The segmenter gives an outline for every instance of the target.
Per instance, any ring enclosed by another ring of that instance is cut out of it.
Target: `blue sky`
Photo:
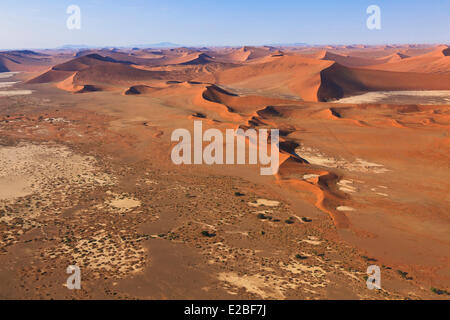
[[[238,0],[122,0],[70,0],[39,0],[0,0],[0,49],[21,48],[51,48],[67,44],[78,44],[100,46],[122,46],[157,43],[166,41],[185,45],[256,45],[280,43],[341,44],[430,43],[450,43],[450,0],[315,0]],[[366,8],[374,3],[381,8],[382,30],[368,30],[366,26]],[[73,3],[81,8],[81,30],[67,30],[66,23],[68,16],[65,9]]]

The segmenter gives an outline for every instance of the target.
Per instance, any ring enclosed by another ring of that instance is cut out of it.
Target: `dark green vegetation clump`
[[[217,235],[215,233],[211,233],[208,231],[202,231],[201,234],[206,237],[211,237],[209,238],[214,237]]]
[[[431,287],[431,291],[436,294],[439,295],[450,295],[450,292],[449,292],[445,290],[438,289],[433,287]]]

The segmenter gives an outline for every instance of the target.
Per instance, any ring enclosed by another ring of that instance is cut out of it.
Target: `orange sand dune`
[[[369,66],[383,63],[386,61],[383,59],[376,59],[356,57],[348,55],[344,55],[338,54],[323,50],[314,55],[316,59],[334,61],[344,66],[351,67],[358,67]],[[393,58],[390,57],[386,59]]]
[[[71,54],[49,54],[35,51],[27,50],[16,50],[12,51],[6,51],[0,52],[0,72],[9,72],[7,71],[16,72],[42,72],[52,66],[58,63],[69,60],[71,58]]]
[[[207,100],[213,102],[220,103],[226,105],[231,112],[237,112],[243,114],[249,114],[254,112],[264,106],[269,105],[274,105],[278,104],[289,103],[290,100],[260,96],[239,96],[236,94],[231,93],[215,85],[207,87],[206,91],[203,93],[203,97]]]
[[[76,72],[74,71],[70,71],[58,70],[50,69],[50,70],[36,77],[29,80],[28,79],[28,83],[32,84],[37,83],[47,83],[64,81],[70,78],[73,80],[74,75],[75,76]],[[64,84],[61,85],[64,87]]]
[[[209,97],[209,93],[206,93],[208,89],[202,88],[197,91],[192,101],[194,105],[200,107],[200,110],[205,110],[213,112],[218,114],[222,120],[229,121],[235,123],[240,123],[245,120],[242,116],[232,110],[227,106],[214,99],[213,96]]]
[[[1,55],[0,58],[0,72],[6,72],[13,71],[17,71],[19,63],[5,55]]]
[[[83,86],[74,84],[74,78],[76,74],[75,72],[72,72],[71,76],[70,76],[63,80],[57,83],[56,85],[58,88],[66,91],[75,92],[79,91],[83,89]],[[63,79],[63,75],[65,75],[66,74],[61,74],[61,79]]]
[[[241,49],[244,51],[249,51],[250,53],[248,60],[257,59],[265,57],[271,54],[272,50],[272,48],[268,47],[251,47],[245,46]]]
[[[197,51],[189,49],[152,51],[144,50],[124,51],[124,52],[113,50],[107,50],[103,49],[101,50],[85,50],[77,53],[76,57],[96,55],[113,59],[116,62],[120,62],[126,64],[131,64],[149,67],[154,66],[159,66],[184,63],[196,59],[202,54]]]
[[[306,101],[324,101],[369,91],[396,90],[446,90],[450,88],[450,77],[445,74],[437,75],[421,73],[406,73],[369,70],[346,67],[332,61],[315,59],[292,55],[287,55],[276,57],[272,57],[270,62],[248,65],[219,72],[216,76],[216,83],[226,85],[237,90],[252,90],[256,94],[282,97],[282,94],[296,96]]]
[[[43,83],[60,81],[74,75],[74,73],[84,70],[107,61],[114,61],[96,54],[88,55],[73,59],[69,61],[53,67],[48,71],[41,75],[28,81],[28,83]]]
[[[325,109],[324,109],[311,115],[312,118],[324,119],[331,120],[342,118],[338,111],[334,108],[327,108]]]
[[[329,101],[370,91],[418,90],[450,90],[450,73],[438,73],[396,72],[376,70],[371,70],[367,64],[383,63],[383,67],[404,64],[410,66],[432,60],[435,67],[439,66],[443,71],[443,63],[450,60],[448,47],[440,47],[436,50],[419,56],[408,58],[398,52],[379,58],[362,58],[322,51],[315,55],[315,59],[291,53],[285,54],[272,48],[261,48],[245,47],[238,50],[219,50],[217,60],[214,52],[207,53],[185,48],[161,51],[160,66],[146,64],[145,59],[138,60],[144,65],[126,59],[132,56],[126,52],[108,51],[108,56],[103,56],[96,53],[83,54],[69,61],[56,65],[46,72],[30,80],[29,83],[63,82],[58,87],[74,91],[70,86],[89,86],[83,92],[109,86],[123,88],[139,85],[150,86],[156,81],[186,81],[211,82],[226,86],[229,92],[238,92],[241,98],[246,97],[250,106],[257,95],[280,100]],[[251,52],[241,67],[234,64],[219,62],[224,51],[227,55],[239,52]],[[365,65],[364,69],[350,66]]]
[[[374,66],[370,66],[370,70],[371,69],[400,72],[439,73],[443,73],[447,74],[450,73],[450,48],[447,46],[440,46],[434,51],[417,56],[395,61],[390,61],[387,63]]]
[[[240,63],[244,62],[248,60],[250,55],[251,55],[251,51],[249,50],[245,50],[244,48],[238,49],[234,49],[234,48],[230,50],[232,51],[220,52],[220,51],[215,54],[216,59],[220,60],[221,61],[235,63]]]
[[[280,166],[276,178],[276,183],[284,187],[301,192],[306,192],[313,195],[313,199],[309,199],[318,209],[330,216],[336,226],[340,228],[349,228],[350,223],[346,215],[342,212],[336,210],[337,205],[345,203],[347,199],[334,189],[338,180],[338,176],[331,172],[311,168],[310,164],[304,159],[297,154],[296,150],[299,146],[295,139],[287,138],[280,132],[281,137],[279,145],[280,159]],[[273,127],[282,127],[281,123],[289,116],[289,111],[285,112],[285,107],[280,106],[278,107],[267,107],[256,112],[244,129],[255,128],[269,124]],[[325,117],[321,116],[319,117],[327,120],[331,117],[338,118],[339,114],[335,110],[329,109],[325,109],[317,113],[309,111],[306,112],[320,114],[325,113]],[[306,109],[302,104],[297,106],[290,106],[290,110],[297,110],[290,114],[296,117],[296,111]],[[318,177],[303,179],[301,172]],[[290,133],[295,132],[296,128],[291,128]],[[274,118],[274,122],[270,121]]]
[[[135,82],[139,82],[157,79],[163,79],[167,73],[163,71],[148,71],[135,68],[129,63],[118,62],[111,58],[101,56],[97,54],[93,54],[85,56],[79,57],[65,63],[55,66],[48,71],[41,75],[28,81],[28,83],[43,83],[64,81],[64,84],[57,85],[61,88],[67,88],[69,77],[75,86],[90,85],[124,85]]]
[[[290,56],[284,56],[274,57],[272,61],[260,64],[253,64],[227,70],[217,74],[217,83],[228,85],[235,88],[244,88],[256,90],[260,93],[271,94],[276,93],[281,94],[296,95],[304,100],[317,101],[317,91],[320,85],[320,72],[331,65],[334,62],[307,58],[292,55]]]
[[[85,50],[77,52],[75,57],[79,57],[96,55],[104,57],[108,60],[112,59],[117,62],[132,64],[145,64],[148,60],[136,54],[132,54],[131,52],[127,51],[110,50],[104,49],[98,50]]]
[[[415,128],[413,129],[438,128],[443,128],[450,125],[450,113],[445,106],[422,106],[412,105],[400,106],[380,104],[367,104],[355,106],[335,108],[340,115],[342,120],[349,120],[362,121],[367,125],[378,127]],[[388,118],[383,115],[389,114]]]
[[[410,57],[410,56],[407,55],[399,52],[395,52],[397,53],[394,53],[385,57],[381,57],[376,59],[379,61],[381,62],[379,63],[390,63],[397,62]]]
[[[387,91],[410,90],[446,90],[450,89],[450,74],[411,73],[383,71],[351,68],[344,67],[336,63],[321,72],[321,85],[318,91],[317,96],[320,101],[325,101],[342,98],[343,97],[369,91]]]
[[[213,59],[205,53],[201,53],[195,52],[193,53],[187,53],[180,56],[176,56],[172,58],[169,58],[163,63],[167,65],[178,64],[187,64],[185,65],[194,64],[202,64],[210,62]]]
[[[348,219],[344,213],[337,211],[331,206],[327,205],[332,201],[330,198],[335,196],[331,196],[330,192],[324,189],[318,184],[310,182],[300,180],[296,179],[284,179],[282,178],[276,182],[283,186],[290,188],[298,189],[300,191],[304,191],[312,193],[316,198],[314,202],[315,206],[320,210],[328,214],[338,228],[349,228],[350,224]],[[284,170],[284,162],[279,170]],[[321,177],[327,178],[327,175],[322,175]],[[283,173],[279,176],[282,177]]]
[[[341,228],[349,228],[349,223],[345,214],[336,210],[337,202],[342,204],[343,199],[332,191],[329,186],[335,184],[337,178],[334,174],[327,172],[321,172],[319,178],[314,181],[310,181],[306,182],[295,177],[300,172],[305,170],[301,167],[307,162],[296,154],[295,150],[299,144],[289,139],[282,139],[279,146],[280,152],[280,167],[277,177],[277,183],[284,186],[303,192],[305,191],[314,195],[313,202],[318,209],[328,214],[337,226]],[[261,109],[263,105],[279,103],[278,104],[293,102],[291,101],[276,100],[266,97],[240,97],[216,86],[210,86],[204,91],[203,96],[206,100],[226,106],[226,111],[222,112],[223,119],[243,122],[247,113],[247,125],[239,125],[242,129],[255,128],[259,126],[266,126],[267,122],[266,119],[273,117],[278,117],[282,114],[277,111],[277,107],[266,107]],[[206,117],[203,113],[190,116],[193,119],[205,119]],[[337,116],[337,111],[329,111],[332,116]],[[195,104],[200,105],[199,100],[194,100]],[[257,110],[252,114],[248,114],[250,110]],[[242,115],[239,118],[235,112],[237,112]]]
[[[193,59],[186,61],[180,64],[187,65],[199,65],[206,64],[212,62],[213,62],[213,58],[210,56],[204,53],[200,53]]]
[[[160,89],[149,86],[143,85],[136,85],[128,88],[124,93],[126,95],[132,95],[147,94],[152,93],[155,91]]]
[[[337,227],[344,228],[349,228],[349,222],[344,213],[336,210],[337,205],[343,203],[346,199],[331,189],[336,184],[337,178],[335,174],[328,172],[320,172],[319,178],[314,181],[305,181],[298,178],[299,172],[305,171],[304,167],[308,162],[297,155],[296,148],[300,145],[293,140],[288,138],[282,138],[279,145],[280,155],[280,167],[277,176],[277,183],[302,192],[307,192],[314,195],[313,203],[317,208],[330,216]],[[271,98],[258,96],[248,97],[231,93],[217,86],[208,86],[202,96],[208,101],[226,106],[227,110],[223,115],[225,120],[230,118],[234,121],[239,121],[239,118],[230,117],[230,114],[239,113],[241,116],[240,122],[247,118],[247,124],[238,126],[243,129],[265,127],[273,122],[270,121],[273,117],[283,119],[289,114],[280,112],[284,108],[275,106],[263,107],[269,105],[288,103],[292,103],[292,101],[286,100],[278,100]],[[319,118],[329,119],[331,117],[336,118],[340,118],[339,113],[332,108],[319,112]],[[292,106],[293,110],[302,110],[302,105],[297,106]],[[204,119],[205,115],[201,114],[191,118],[200,118]],[[280,123],[276,120],[273,126],[279,127]],[[198,99],[194,101],[198,105]],[[281,137],[286,136],[282,132]],[[293,127],[291,132],[296,131]],[[307,171],[312,172],[309,167]],[[250,113],[251,109],[255,112]],[[320,115],[324,112],[324,116]]]
[[[264,47],[249,47],[245,47],[237,48],[220,48],[213,50],[207,50],[206,54],[216,62],[236,64],[245,63],[250,63],[261,62],[266,58],[271,56],[275,54],[279,54],[280,51],[272,48]]]

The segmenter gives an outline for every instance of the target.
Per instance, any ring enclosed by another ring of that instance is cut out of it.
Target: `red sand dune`
[[[227,50],[227,52],[218,52],[216,55],[217,58],[223,61],[235,63],[240,63],[244,62],[248,60],[250,55],[251,55],[251,51],[249,50],[245,50],[245,48],[240,48],[242,49],[235,49]]]
[[[203,95],[204,98],[209,101],[226,105],[230,112],[237,112],[241,114],[249,114],[253,113],[257,110],[268,105],[273,105],[285,103],[289,103],[291,100],[258,96],[239,96],[235,94],[229,92],[215,85],[211,85],[213,86],[208,86]]]
[[[222,83],[237,88],[244,88],[256,90],[262,93],[284,93],[296,95],[307,101],[322,101],[336,99],[350,95],[368,91],[395,90],[450,90],[450,77],[445,74],[437,75],[421,73],[405,73],[369,70],[346,67],[328,60],[320,60],[291,55],[274,58],[271,62],[249,65],[227,70],[217,75],[217,83]]]
[[[58,86],[65,89],[69,84],[68,79],[72,80],[72,86],[93,85],[125,85],[131,82],[140,82],[148,80],[163,79],[167,72],[161,71],[148,71],[134,68],[132,64],[120,62],[108,57],[104,57],[97,54],[92,54],[76,58],[70,61],[55,66],[48,71],[41,75],[28,81],[29,84],[55,82],[63,82]]]
[[[325,101],[337,99],[347,96],[370,91],[385,91],[408,90],[450,90],[450,74],[413,73],[372,70],[352,68],[345,67],[336,63],[321,72],[321,85],[317,93],[318,101]]]
[[[195,54],[193,58],[182,63],[179,64],[186,65],[201,65],[213,62],[213,58],[208,55],[204,53],[199,53],[201,54]]]
[[[246,59],[254,58],[252,62],[247,62],[240,66],[219,62],[222,58],[214,58],[212,54],[184,49],[170,51],[157,60],[162,66],[140,65],[128,59],[126,54],[113,51],[111,55],[122,60],[117,60],[109,56],[103,56],[96,53],[87,54],[55,66],[43,74],[30,80],[29,83],[65,82],[57,86],[67,88],[87,85],[96,86],[129,87],[135,85],[150,85],[152,81],[174,80],[208,82],[222,84],[251,96],[264,95],[279,99],[290,97],[297,97],[306,101],[326,101],[371,91],[420,90],[450,90],[450,74],[445,72],[446,64],[450,65],[449,49],[442,47],[426,54],[408,58],[397,52],[381,58],[363,58],[341,55],[323,51],[311,58],[290,53],[284,54],[270,48],[244,48],[226,53],[229,55],[238,52],[251,52]],[[430,68],[427,73],[391,71],[407,67],[415,71],[417,65],[425,66],[427,62]],[[382,63],[375,67],[366,64]],[[364,66],[364,68],[356,68],[351,66]],[[67,82],[71,77],[72,85]],[[376,68],[389,70],[372,70]]]
[[[440,46],[434,51],[417,56],[411,57],[404,59],[396,61],[390,61],[387,63],[369,67],[372,69],[389,71],[402,72],[429,73],[450,73],[450,48],[447,46]]]
[[[134,85],[136,86],[132,86],[125,91],[124,94],[127,95],[132,95],[147,94],[157,91],[155,90],[159,90],[159,88],[155,88],[150,86],[142,85]]]
[[[41,72],[53,65],[60,63],[67,60],[71,58],[71,54],[63,53],[53,54],[53,52],[46,53],[28,50],[15,50],[11,51],[6,51],[0,52],[0,72],[9,72],[7,71],[16,72],[18,71],[23,72]]]
[[[313,101],[317,100],[317,91],[320,85],[320,72],[332,64],[331,62],[291,55],[285,55],[287,56],[273,57],[272,61],[259,64],[253,64],[227,70],[217,75],[217,83],[222,83],[233,87],[253,89],[268,93],[279,93],[296,95],[304,100],[308,100]]]
[[[358,67],[369,66],[384,63],[385,60],[369,58],[364,58],[347,55],[343,55],[323,50],[314,55],[316,59],[334,61],[344,66],[351,67]],[[393,57],[390,57],[385,59],[387,60]]]

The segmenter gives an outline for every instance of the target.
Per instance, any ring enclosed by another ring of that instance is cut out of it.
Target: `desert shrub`
[[[449,292],[445,290],[438,289],[433,287],[431,287],[431,291],[436,294],[439,295],[450,295],[450,292]]]
[[[267,219],[269,218],[265,215],[261,213],[260,212],[257,216],[258,220],[259,219],[265,220],[263,219]]]
[[[208,231],[202,231],[201,234],[206,237],[215,237],[216,235],[215,233],[211,233]]]
[[[412,277],[408,277],[408,272],[400,271],[402,270],[397,270],[397,273],[403,278],[407,280],[411,280],[413,279]]]

